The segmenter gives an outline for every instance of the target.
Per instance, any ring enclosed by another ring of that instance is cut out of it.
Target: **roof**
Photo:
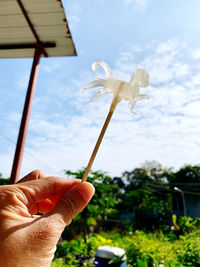
[[[23,7],[40,41],[43,45],[48,56],[52,57],[63,56],[75,56],[76,52],[75,48],[65,15],[61,0],[0,0],[0,58],[11,58],[32,57],[34,56],[35,46],[38,41],[35,37],[22,11]],[[20,8],[21,3],[22,7]]]

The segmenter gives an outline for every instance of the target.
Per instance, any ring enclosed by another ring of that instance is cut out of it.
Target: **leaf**
[[[146,263],[147,262],[139,259],[137,261],[137,267],[148,267],[148,264]]]
[[[125,254],[123,254],[123,255],[109,261],[108,263],[109,265],[114,264],[121,262]]]
[[[89,225],[93,226],[96,226],[97,224],[97,222],[95,218],[91,217],[89,217],[89,219],[88,217],[86,221],[87,225],[91,226]]]

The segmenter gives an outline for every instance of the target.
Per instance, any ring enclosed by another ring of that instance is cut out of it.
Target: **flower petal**
[[[92,70],[95,71],[98,69],[98,66],[101,66],[104,70],[108,78],[112,78],[110,77],[114,78],[114,77],[109,67],[105,62],[100,60],[96,60],[92,65]]]
[[[136,114],[133,110],[137,102],[138,101],[144,99],[149,99],[149,97],[148,96],[144,94],[140,94],[140,87],[145,87],[149,85],[149,76],[148,72],[143,69],[140,69],[137,64],[137,66],[136,71],[132,77],[130,82],[125,82],[121,80],[117,80],[113,75],[110,69],[106,63],[102,61],[98,60],[92,64],[92,67],[93,71],[97,71],[98,66],[101,66],[104,70],[107,76],[107,79],[97,79],[85,85],[82,89],[83,90],[92,88],[97,87],[101,87],[97,93],[92,100],[92,102],[97,100],[100,97],[108,93],[113,93],[114,97],[117,95],[121,102],[122,99],[129,101],[129,105],[128,103],[129,108],[132,113]]]
[[[95,80],[91,82],[90,82],[84,86],[81,90],[81,91],[85,91],[84,90],[93,88],[101,86],[105,86],[106,80],[102,79],[97,79]]]
[[[147,87],[149,84],[149,75],[146,70],[141,69],[137,68],[135,73],[132,77],[132,78],[130,82],[131,85],[136,84],[134,83],[138,84],[139,87]]]
[[[129,107],[130,112],[136,115],[137,113],[134,111],[133,110],[134,106],[135,108],[136,101],[129,101],[128,107]]]
[[[100,88],[100,89],[97,93],[92,99],[91,102],[94,102],[95,101],[100,97],[108,93],[109,92],[105,89],[107,88]]]

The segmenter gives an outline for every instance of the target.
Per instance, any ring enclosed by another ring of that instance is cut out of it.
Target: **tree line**
[[[134,212],[137,216],[137,228],[146,229],[158,228],[161,225],[171,224],[173,211],[173,193],[175,192],[174,188],[178,186],[179,189],[188,191],[200,188],[200,165],[190,166],[192,165],[187,165],[174,172],[172,168],[165,168],[160,164],[156,162],[147,162],[142,167],[133,169],[132,171],[124,171],[121,176],[112,178],[104,172],[100,171],[91,171],[88,177],[87,181],[92,183],[96,189],[96,193],[90,203],[82,213],[76,218],[76,222],[80,230],[86,231],[85,225],[98,228],[101,223],[107,228],[106,230],[115,225],[115,221],[119,223],[120,215]],[[83,176],[85,169],[83,169],[73,172],[67,169],[65,172],[68,177],[75,177],[81,179]],[[110,223],[104,223],[110,221]]]
[[[173,200],[172,193],[174,190],[175,186],[183,190],[187,190],[187,191],[200,189],[200,165],[186,165],[176,171],[171,168],[165,168],[160,164],[156,162],[146,162],[143,166],[136,168],[131,171],[124,171],[120,177],[111,177],[106,173],[102,171],[91,171],[88,177],[87,181],[92,183],[96,189],[96,193],[90,203],[82,213],[75,218],[74,224],[77,224],[80,231],[87,231],[89,227],[95,228],[103,222],[114,222],[110,224],[113,226],[115,221],[119,221],[120,215],[124,213],[135,212],[138,216],[139,220],[137,223],[137,227],[143,227],[147,228],[152,226],[156,227],[161,224],[165,224],[167,220],[171,219],[173,208]],[[77,171],[66,170],[65,173],[68,177],[74,177],[80,179],[82,179],[85,170],[84,168]],[[0,184],[6,184],[10,181],[4,178],[0,174]]]

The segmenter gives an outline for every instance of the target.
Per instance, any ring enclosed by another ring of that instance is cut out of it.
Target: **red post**
[[[39,64],[40,59],[43,49],[42,45],[38,44],[35,51],[29,82],[25,101],[24,108],[21,121],[16,148],[12,168],[10,180],[10,184],[16,183],[18,181],[22,160],[23,152],[25,144],[26,137],[28,129],[28,125],[29,121],[33,98],[36,84],[37,76],[38,76]]]

